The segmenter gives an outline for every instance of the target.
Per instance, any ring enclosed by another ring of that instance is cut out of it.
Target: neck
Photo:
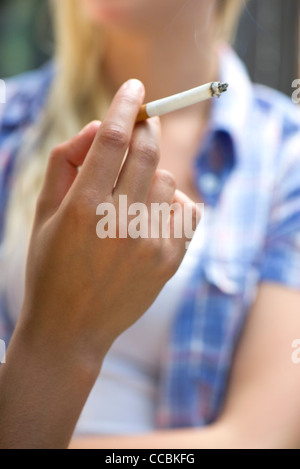
[[[194,25],[195,21],[191,19],[189,23],[186,19],[181,22],[175,20],[170,24],[160,30],[148,34],[143,32],[113,31],[108,32],[108,46],[105,61],[105,67],[113,92],[125,81],[130,78],[138,78],[144,83],[146,90],[146,101],[150,101],[183,91],[217,79],[218,74],[217,61],[215,49],[214,30],[212,22],[208,21],[206,25],[189,27],[185,25]]]

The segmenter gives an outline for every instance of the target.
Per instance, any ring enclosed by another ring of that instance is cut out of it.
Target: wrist
[[[1,392],[0,397],[0,418],[5,424],[0,432],[0,447],[6,447],[11,448],[20,446],[24,448],[67,448],[83,408],[98,375],[102,364],[86,356],[75,356],[73,351],[60,350],[52,345],[50,340],[46,344],[40,336],[41,341],[30,340],[30,335],[26,327],[18,325],[13,336],[7,352],[6,364],[1,368],[0,379]],[[23,415],[20,422],[19,415]]]
[[[20,319],[17,325],[16,331],[14,339],[24,350],[25,355],[28,356],[31,361],[46,365],[51,369],[61,370],[71,378],[74,376],[78,381],[78,375],[85,377],[87,381],[94,381],[99,374],[103,360],[111,344],[108,338],[100,339],[96,341],[92,339],[83,326],[76,326],[75,322],[64,324],[62,313],[60,325],[56,320],[52,322],[52,316],[51,311],[35,312],[33,307],[29,307],[24,305]],[[39,319],[43,316],[43,320]]]

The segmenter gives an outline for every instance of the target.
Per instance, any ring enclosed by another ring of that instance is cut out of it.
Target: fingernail
[[[97,127],[95,126],[100,126],[101,124],[101,122],[99,121],[91,121],[93,122],[89,122],[84,128],[83,126],[82,130],[77,134],[81,136],[83,134],[91,127],[93,126]]]
[[[144,86],[142,82],[140,80],[136,79],[129,79],[124,85],[123,84],[124,88],[131,90],[135,92],[142,92],[144,88]]]

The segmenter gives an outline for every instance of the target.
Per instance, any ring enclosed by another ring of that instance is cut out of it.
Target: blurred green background
[[[51,56],[53,47],[49,17],[46,0],[0,0],[0,77],[3,78],[14,75],[27,70],[36,68]]]
[[[299,76],[299,22],[300,0],[249,0],[248,6],[244,10],[235,47],[237,51],[248,67],[251,76],[254,81],[265,84],[291,95],[291,82]],[[53,50],[53,42],[51,32],[51,27],[47,5],[47,0],[0,0],[0,78],[5,78],[27,70],[36,68],[50,58]]]

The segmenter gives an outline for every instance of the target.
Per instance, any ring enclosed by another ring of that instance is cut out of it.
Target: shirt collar
[[[243,135],[253,96],[253,88],[246,68],[235,52],[227,44],[222,44],[219,51],[220,63],[220,81],[229,83],[228,91],[221,96],[220,99],[214,99],[211,113],[210,126],[210,130],[222,130],[230,134],[234,141],[234,144],[238,146]]]
[[[199,155],[195,162],[195,183],[205,203],[214,206],[218,201],[225,183],[234,167],[243,154],[242,148],[244,131],[246,125],[253,94],[251,83],[246,68],[232,49],[229,46],[221,44],[219,52],[219,61],[220,65],[219,80],[229,84],[228,91],[219,98],[213,100],[210,119],[204,141],[200,150]]]

